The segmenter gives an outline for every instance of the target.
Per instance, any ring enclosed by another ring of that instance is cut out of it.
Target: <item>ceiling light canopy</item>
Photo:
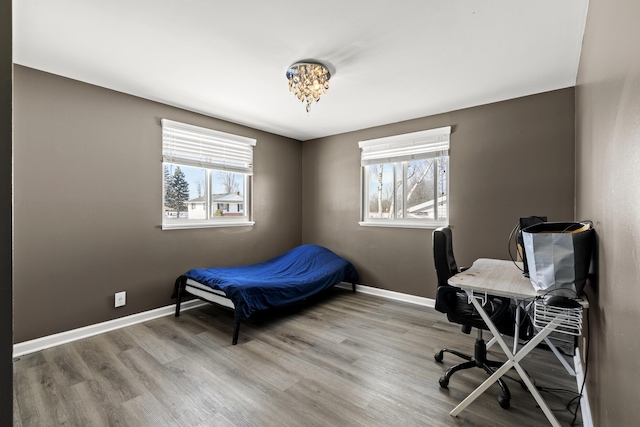
[[[289,90],[302,102],[306,104],[306,110],[308,113],[313,102],[318,102],[321,96],[326,94],[329,88],[329,82],[331,75],[327,67],[322,64],[313,62],[300,62],[291,65],[287,71],[286,76],[289,82]]]

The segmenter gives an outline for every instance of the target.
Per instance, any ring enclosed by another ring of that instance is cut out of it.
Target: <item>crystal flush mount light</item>
[[[290,66],[286,73],[286,76],[289,82],[289,90],[302,102],[306,104],[306,111],[309,112],[312,104],[319,101],[321,96],[325,95],[329,88],[329,82],[331,75],[327,67],[320,63],[308,62],[299,62]]]

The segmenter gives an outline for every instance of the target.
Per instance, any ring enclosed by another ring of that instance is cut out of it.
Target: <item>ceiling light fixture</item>
[[[329,88],[329,82],[331,75],[327,67],[322,64],[313,62],[299,62],[290,66],[286,73],[286,76],[289,82],[289,90],[302,102],[306,104],[306,110],[308,113],[313,102],[318,102],[321,96],[326,94]]]

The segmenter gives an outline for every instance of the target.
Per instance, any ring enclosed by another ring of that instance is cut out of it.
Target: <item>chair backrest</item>
[[[459,272],[459,270],[455,260],[452,244],[452,235],[450,227],[441,227],[434,230],[432,239],[433,241],[433,251],[438,283],[438,287],[443,286],[449,286],[447,282],[448,279]]]

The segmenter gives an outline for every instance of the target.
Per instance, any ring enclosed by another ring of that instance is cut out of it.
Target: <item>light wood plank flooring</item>
[[[461,361],[447,353],[443,363],[434,362],[433,354],[446,345],[467,353],[472,352],[475,334],[465,335],[443,315],[427,308],[336,288],[314,305],[242,324],[238,346],[231,346],[232,313],[209,305],[184,312],[179,318],[165,317],[24,356],[14,361],[14,426],[386,426],[546,426],[548,422],[532,397],[515,382],[507,379],[512,395],[511,409],[503,410],[496,402],[501,390],[495,385],[455,419],[448,412],[487,377],[482,370],[476,369],[455,373],[447,390],[439,388],[438,379],[448,367]],[[570,390],[574,392],[542,392],[562,425],[569,425],[574,416],[565,409],[577,389],[575,379],[567,375],[550,351],[537,349],[522,363],[539,386]],[[498,348],[491,350],[492,358],[504,360]]]

